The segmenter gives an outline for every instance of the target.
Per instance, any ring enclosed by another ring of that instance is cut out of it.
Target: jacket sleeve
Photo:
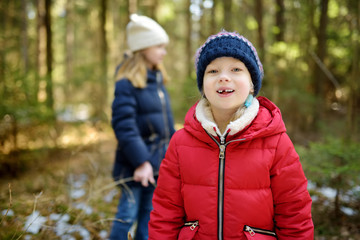
[[[176,136],[178,132],[177,131],[171,139],[166,155],[161,164],[159,174],[158,183],[153,196],[153,209],[150,215],[149,228],[149,240],[156,240],[160,239],[164,240],[171,239],[177,239],[180,229],[184,223],[184,216],[185,216],[183,204],[183,200],[181,194],[181,183],[179,167],[176,149]]]
[[[271,185],[274,201],[274,210],[276,231],[279,240],[290,240],[294,239],[309,240],[314,240],[314,227],[311,215],[311,207],[312,201],[307,189],[307,180],[304,174],[299,158],[291,141],[287,134],[285,133],[280,136],[276,151],[275,157],[271,171]]]
[[[128,80],[121,80],[116,83],[115,88],[115,95],[114,100],[112,104],[112,126],[118,141],[118,148],[121,148],[121,150],[134,168],[136,168],[151,157],[144,142],[141,136],[136,120],[137,108],[137,104],[135,96],[134,89],[131,84]]]

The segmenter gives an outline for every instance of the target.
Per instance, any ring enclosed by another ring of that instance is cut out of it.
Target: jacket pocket
[[[276,233],[272,231],[258,228],[252,227],[245,225],[243,230],[245,235],[246,235],[247,239],[252,240],[273,240],[277,239]]]
[[[178,236],[178,240],[192,240],[195,236],[195,235],[199,228],[199,222],[197,221],[192,221],[190,222],[186,222],[181,229],[179,234]]]

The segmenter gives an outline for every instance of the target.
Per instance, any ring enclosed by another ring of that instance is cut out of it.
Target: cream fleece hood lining
[[[259,109],[259,101],[254,97],[252,104],[248,108],[240,107],[235,114],[234,117],[235,120],[230,122],[227,127],[223,134],[221,133],[217,125],[214,120],[208,99],[202,98],[199,102],[196,107],[195,113],[196,117],[201,124],[204,129],[209,133],[214,136],[221,136],[225,135],[225,133],[229,131],[229,135],[233,135],[244,129],[247,126],[254,120],[258,113]]]

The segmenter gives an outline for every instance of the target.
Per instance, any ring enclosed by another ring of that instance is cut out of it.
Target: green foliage
[[[315,226],[316,235],[328,237],[333,236],[343,236],[345,240],[349,234],[359,234],[356,230],[360,215],[358,211],[360,200],[359,194],[360,176],[360,168],[358,161],[360,158],[360,143],[331,136],[320,142],[310,142],[308,147],[296,146],[298,152],[307,178],[315,185],[310,188],[310,193],[313,199],[312,213]],[[336,195],[334,198],[324,195],[321,189],[331,189]],[[352,209],[353,214],[348,215],[343,212],[344,208]]]
[[[358,162],[360,158],[360,143],[353,141],[344,140],[340,138],[329,137],[323,142],[310,142],[308,149],[300,150],[302,160],[304,164],[305,171],[312,181],[319,186],[331,187],[336,189],[340,188],[345,191],[354,187],[360,184],[360,180],[359,176],[360,172],[360,166]]]

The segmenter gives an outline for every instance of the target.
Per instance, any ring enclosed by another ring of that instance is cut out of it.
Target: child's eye
[[[217,73],[217,70],[213,69],[211,70],[209,70],[208,73]]]
[[[242,70],[239,68],[233,68],[233,71],[236,72],[240,72]]]

